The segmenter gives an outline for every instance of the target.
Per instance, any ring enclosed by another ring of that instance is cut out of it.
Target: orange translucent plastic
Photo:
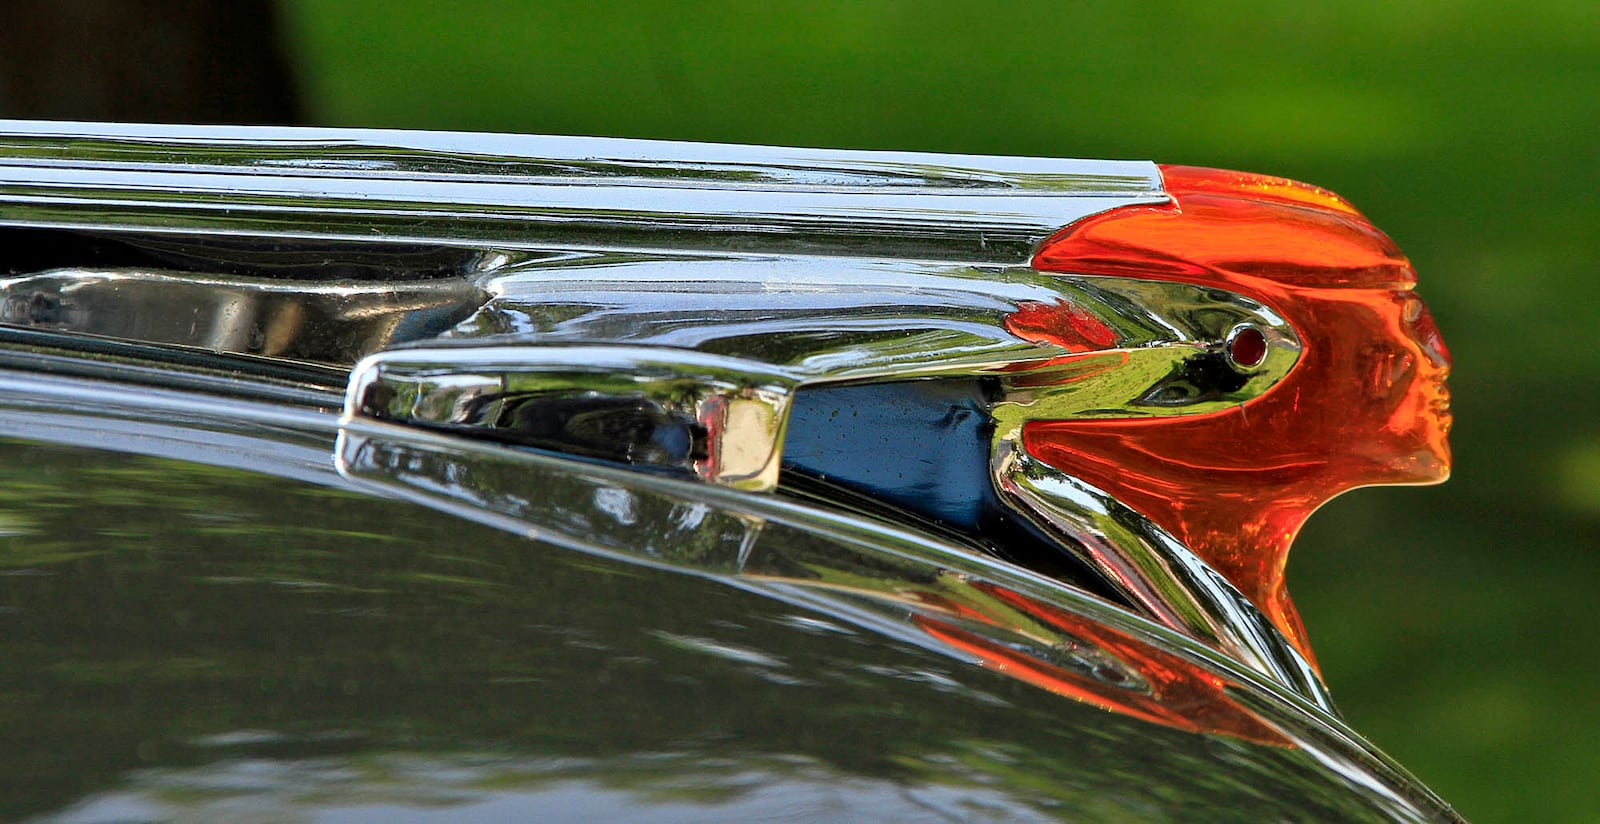
[[[1063,301],[1052,304],[1028,301],[1020,304],[1017,309],[1005,318],[1005,326],[1008,331],[1025,340],[1054,344],[1074,353],[1111,349],[1120,338],[1114,329],[1085,309],[1072,303]]]
[[[1288,319],[1304,345],[1299,361],[1280,383],[1261,397],[1226,411],[1188,417],[1031,422],[1024,427],[1023,444],[1032,455],[1102,489],[1161,525],[1221,571],[1311,659],[1303,627],[1283,583],[1289,546],[1304,522],[1322,503],[1345,491],[1366,485],[1436,483],[1449,473],[1448,353],[1422,301],[1414,293],[1415,273],[1397,247],[1344,200],[1322,189],[1277,178],[1189,167],[1162,167],[1172,205],[1124,207],[1074,223],[1041,246],[1032,265],[1044,271],[1166,280],[1215,286],[1256,299]],[[1060,337],[1083,338],[1079,329],[1060,329]]]
[[[1094,621],[994,585],[974,584],[977,588],[1011,606],[1084,642],[1086,646],[1114,657],[1144,680],[1145,685],[1118,682],[1114,671],[1091,675],[1061,667],[929,616],[915,615],[912,619],[928,634],[980,659],[985,666],[1051,692],[1113,712],[1189,732],[1226,735],[1268,745],[1287,746],[1289,742],[1276,730],[1228,696],[1229,681],[1185,660]]]

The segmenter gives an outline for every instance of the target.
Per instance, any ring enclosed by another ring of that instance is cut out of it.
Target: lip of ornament
[[[1447,435],[1453,423],[1453,414],[1451,410],[1451,393],[1447,384],[1442,380],[1435,385],[1436,391],[1434,399],[1430,401],[1429,408],[1437,417],[1442,428]]]

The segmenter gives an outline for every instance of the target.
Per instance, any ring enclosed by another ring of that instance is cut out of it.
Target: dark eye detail
[[[1235,331],[1227,342],[1226,351],[1230,363],[1237,368],[1250,369],[1259,366],[1265,361],[1268,350],[1268,341],[1263,331],[1253,326],[1244,326]]]

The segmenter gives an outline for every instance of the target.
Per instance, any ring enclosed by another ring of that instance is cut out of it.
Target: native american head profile
[[[1305,633],[1282,581],[1289,545],[1311,512],[1339,493],[1368,485],[1436,483],[1449,477],[1449,354],[1422,300],[1415,294],[1416,274],[1391,240],[1340,197],[1321,189],[1283,179],[1206,169],[1164,167],[1171,205],[1124,208],[1085,219],[1046,243],[1033,262],[1041,270],[1182,282],[1224,288],[1260,301],[1285,317],[1299,335],[1303,351],[1291,372],[1262,397],[1223,411],[1192,417],[1030,422],[1023,443],[1039,458],[1101,488],[1158,523],[1220,570],[1308,655]]]

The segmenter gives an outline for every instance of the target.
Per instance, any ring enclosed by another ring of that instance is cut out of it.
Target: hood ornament
[[[1324,708],[1332,708],[1282,580],[1287,547],[1306,516],[1329,497],[1359,485],[1438,482],[1448,473],[1448,358],[1403,255],[1346,202],[1323,190],[1274,178],[1155,164],[813,150],[497,135],[10,122],[0,128],[0,232],[89,233],[105,241],[95,258],[48,260],[0,283],[0,333],[29,345],[98,334],[180,363],[197,349],[251,369],[303,360],[343,391],[347,425],[397,424],[610,463],[748,492],[805,495],[929,521],[980,551],[1073,580],[1153,622],[1207,644]],[[137,319],[116,310],[125,294],[152,296]]]

